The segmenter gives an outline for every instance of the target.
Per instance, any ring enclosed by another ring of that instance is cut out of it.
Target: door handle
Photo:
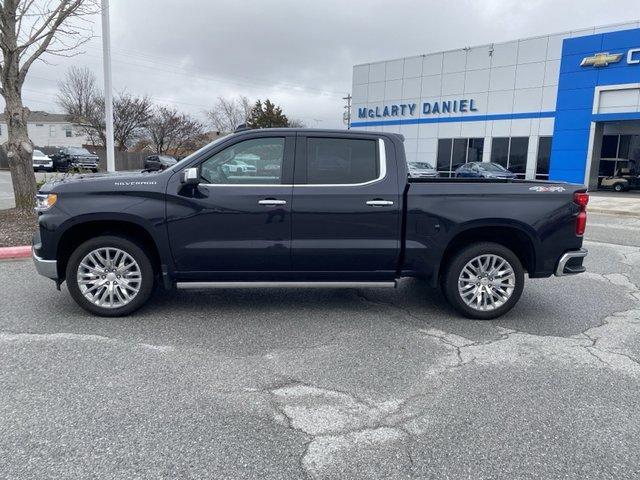
[[[260,200],[257,202],[261,205],[269,206],[278,205],[286,205],[287,202],[285,200],[271,199],[262,199],[264,200]]]
[[[366,202],[367,205],[377,207],[386,206],[390,206],[394,204],[394,202],[392,201],[376,199],[377,200],[370,200]]]

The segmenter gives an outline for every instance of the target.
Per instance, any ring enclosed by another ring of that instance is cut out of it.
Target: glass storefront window
[[[529,137],[512,137],[509,154],[509,161],[507,169],[514,173],[518,174],[518,176],[524,177],[526,169]]]
[[[468,139],[464,138],[458,138],[454,139],[452,155],[452,161],[451,170],[454,171],[462,165],[466,164],[467,147]]]
[[[491,162],[498,163],[520,177],[524,177],[526,170],[529,137],[497,137],[492,140]]]
[[[617,158],[618,148],[618,143],[619,135],[604,135],[602,142],[601,154],[601,158],[608,158],[613,159]]]
[[[491,157],[491,162],[498,163],[506,168],[508,164],[509,146],[509,138],[507,137],[504,138],[501,137],[497,138],[493,138],[492,142]]]
[[[538,150],[537,156],[536,171],[536,179],[540,179],[544,180],[549,178],[549,165],[551,153],[552,141],[552,137],[548,136],[544,137],[539,137]]]
[[[616,169],[616,160],[608,160],[604,159],[599,162],[599,169],[598,176],[603,177],[613,176]]]
[[[604,177],[613,176],[622,174],[621,169],[630,169],[625,174],[635,175],[638,170],[638,163],[640,160],[640,135],[603,135],[602,141],[602,145],[598,170],[598,175],[600,179]]]
[[[437,164],[436,169],[442,173],[450,173],[451,168],[451,163],[452,139],[438,139]]]
[[[624,159],[629,159],[629,155],[630,145],[632,137],[631,135],[621,135],[619,140],[618,153],[617,158]]]
[[[483,158],[484,138],[470,138],[469,140],[467,158],[467,162],[481,162]]]
[[[451,176],[456,169],[465,163],[482,161],[483,155],[484,138],[456,138],[454,139],[438,139],[437,164],[437,169],[442,176]]]

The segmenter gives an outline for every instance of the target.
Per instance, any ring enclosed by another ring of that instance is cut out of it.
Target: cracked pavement
[[[77,307],[64,289],[59,294],[50,281],[37,276],[30,262],[0,262],[0,289],[3,293],[0,330],[0,478],[454,478],[562,478],[591,479],[640,477],[640,291],[640,227],[635,220],[595,215],[598,226],[588,235],[587,275],[528,281],[521,301],[507,316],[487,322],[465,320],[455,315],[438,293],[417,280],[403,281],[397,290],[287,290],[283,289],[188,291],[157,297],[134,317],[117,319],[91,317]]]

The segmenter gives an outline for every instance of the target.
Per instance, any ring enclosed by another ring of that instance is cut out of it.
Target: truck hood
[[[134,172],[128,171],[126,172],[92,173],[88,174],[66,174],[55,178],[49,181],[42,186],[39,191],[43,193],[59,192],[64,190],[71,189],[75,191],[113,190],[123,187],[134,187],[137,185],[156,185],[159,181],[159,172]]]

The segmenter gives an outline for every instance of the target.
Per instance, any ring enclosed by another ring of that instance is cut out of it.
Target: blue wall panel
[[[569,150],[584,149],[586,152],[589,138],[590,129],[581,129],[579,130],[563,131],[561,135],[553,139],[553,148],[556,150]]]
[[[592,115],[595,86],[635,83],[640,83],[640,65],[627,63],[626,55],[629,48],[640,48],[640,29],[627,30],[566,39],[563,44],[556,110],[549,176],[550,180],[562,180],[580,183],[586,183],[589,172],[585,172],[589,154],[588,149],[589,134],[592,122],[613,120],[618,118],[635,118],[634,114]],[[619,62],[600,67],[580,65],[584,58],[593,56],[598,53],[623,54]]]
[[[584,126],[589,124],[591,122],[592,114],[592,106],[590,105],[588,109],[574,110],[565,110],[557,112],[555,118],[555,132],[563,130],[580,130],[585,128]]]

